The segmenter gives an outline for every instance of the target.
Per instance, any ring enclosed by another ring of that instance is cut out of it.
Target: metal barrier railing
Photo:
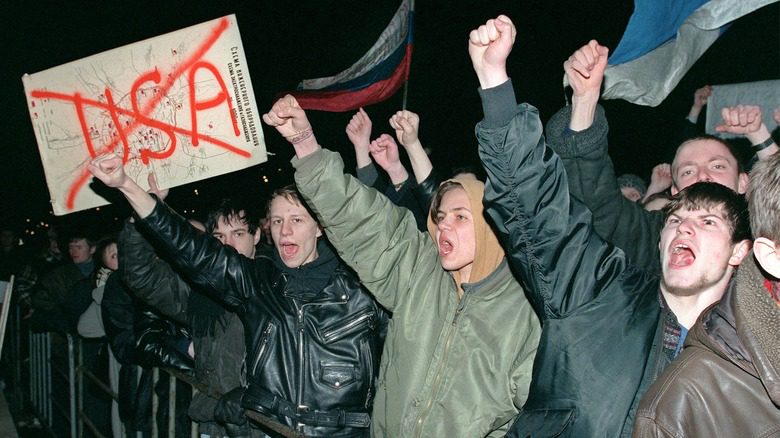
[[[54,436],[60,436],[59,430],[66,429],[72,438],[84,437],[86,431],[98,438],[105,437],[84,410],[84,388],[88,380],[117,403],[120,396],[85,366],[82,354],[82,340],[79,336],[28,332],[29,358],[23,358],[19,346],[24,340],[24,333],[14,333],[13,337],[18,340],[15,348],[11,349],[10,361],[15,368],[13,375],[20,377],[13,385],[21,389],[22,364],[27,362],[29,366],[29,392],[25,395],[22,390],[15,401],[17,413],[23,410],[27,402],[46,429]],[[216,393],[187,374],[168,368],[154,368],[152,388],[157,386],[161,370],[169,375],[167,436],[175,437],[176,421],[176,382],[181,381],[195,390],[217,399],[223,394]],[[305,438],[303,434],[254,411],[247,411],[246,415],[252,421],[286,438]],[[157,416],[159,402],[157,394],[152,389],[151,437],[156,438],[158,434]],[[67,405],[63,404],[55,394],[60,388],[53,384],[54,377],[67,381],[68,395]],[[190,421],[190,436],[195,438],[199,436],[197,423]],[[17,309],[13,323],[8,326],[18,329],[20,315]],[[59,352],[66,352],[66,358],[58,357],[53,352],[53,343]],[[67,425],[67,429],[56,422],[57,413]],[[136,374],[140,380],[142,367],[138,367]],[[126,436],[126,428],[122,425],[122,436]],[[143,437],[143,432],[137,432],[137,438]]]

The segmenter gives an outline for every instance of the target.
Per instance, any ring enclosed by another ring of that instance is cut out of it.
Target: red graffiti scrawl
[[[71,94],[46,90],[34,90],[30,93],[33,98],[58,100],[71,103],[80,124],[86,147],[91,158],[115,151],[118,145],[122,145],[123,164],[130,159],[130,143],[127,136],[134,135],[146,140],[153,136],[159,140],[160,135],[167,137],[168,147],[163,150],[156,150],[146,147],[140,149],[139,158],[145,166],[152,159],[166,159],[176,151],[177,136],[189,138],[193,147],[205,142],[224,149],[239,156],[250,157],[250,152],[198,131],[198,112],[221,107],[230,115],[234,133],[238,137],[240,133],[235,113],[225,82],[216,67],[202,58],[230,25],[228,19],[223,17],[192,54],[169,73],[161,72],[156,68],[139,75],[130,89],[130,108],[121,107],[115,101],[110,89],[106,88],[97,100],[86,98],[77,92]],[[188,82],[190,130],[152,118],[152,114],[162,104],[167,102],[169,92],[176,82],[183,79]],[[108,114],[111,136],[99,145],[93,144],[93,130],[86,119],[85,108],[96,108]],[[85,169],[70,185],[66,202],[67,209],[73,209],[76,197],[92,176]],[[196,95],[196,74],[200,76],[209,75],[218,83],[218,92],[205,98]]]

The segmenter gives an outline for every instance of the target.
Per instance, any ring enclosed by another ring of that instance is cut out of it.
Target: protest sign
[[[126,173],[146,189],[148,173],[154,173],[160,188],[174,187],[248,167],[267,160],[264,139],[245,56],[235,15],[231,15],[111,50],[33,74],[26,74],[22,78],[54,213],[61,215],[109,203],[91,189],[87,164],[97,156],[112,152],[122,155]]]

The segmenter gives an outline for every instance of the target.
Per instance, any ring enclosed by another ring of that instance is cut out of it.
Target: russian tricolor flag
[[[413,0],[403,0],[391,21],[368,52],[349,68],[334,76],[322,78],[303,80],[292,94],[303,109],[337,112],[349,111],[383,101],[391,96],[408,80],[413,46],[413,23],[414,5]]]

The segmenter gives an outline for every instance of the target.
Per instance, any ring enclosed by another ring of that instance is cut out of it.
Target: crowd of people
[[[95,177],[124,196],[134,212],[118,235],[97,241],[78,233],[69,240],[67,263],[54,244],[37,265],[18,263],[3,233],[4,270],[19,275],[25,313],[35,330],[78,334],[87,339],[107,340],[110,383],[120,396],[110,423],[117,438],[121,429],[150,433],[151,393],[166,397],[143,373],[155,366],[189,372],[206,391],[177,391],[176,406],[186,406],[202,437],[274,437],[278,433],[246,416],[252,410],[308,437],[767,436],[780,433],[780,342],[776,330],[780,322],[780,156],[759,107],[748,103],[722,109],[717,131],[742,136],[749,147],[693,131],[712,89],[707,86],[697,90],[672,162],[657,164],[648,183],[637,175],[616,176],[608,152],[608,116],[598,104],[609,50],[594,40],[577,50],[563,65],[573,97],[544,127],[534,106],[517,103],[506,65],[517,34],[511,19],[502,15],[471,31],[467,48],[477,78],[484,116],[475,129],[481,166],[448,174],[434,168],[419,137],[420,115],[404,109],[389,119],[390,131],[372,139],[375,124],[361,108],[345,128],[356,155],[355,177],[345,171],[341,155],[321,147],[304,110],[291,95],[280,98],[262,118],[292,145],[295,184],[274,190],[262,213],[259,200],[228,198],[213,207],[204,223],[182,217],[165,203],[167,193],[150,180],[147,192],[124,172],[120,155],[101,156],[87,167]],[[179,416],[176,430],[189,437],[188,418]],[[399,142],[409,159],[411,173],[403,164]],[[96,341],[92,357],[99,358],[102,344]],[[738,148],[753,150],[747,162]],[[97,399],[90,409],[109,409]],[[780,107],[772,116],[780,124]],[[159,423],[170,413],[161,409]]]

